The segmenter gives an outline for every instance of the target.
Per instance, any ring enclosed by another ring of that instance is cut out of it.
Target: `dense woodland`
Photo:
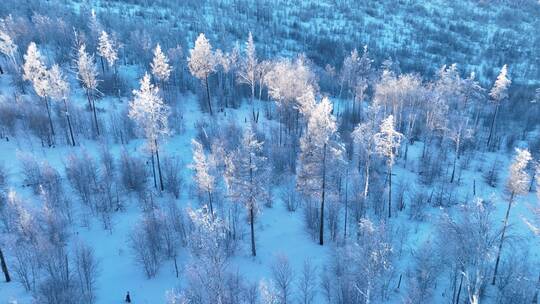
[[[404,1],[319,1],[315,3],[288,1],[69,1],[5,0],[0,6],[0,260],[4,282],[0,284],[0,303],[86,304],[123,302],[182,304],[397,303],[537,303],[540,283],[540,67],[540,4],[535,1]],[[303,253],[292,257],[276,248],[294,249]]]

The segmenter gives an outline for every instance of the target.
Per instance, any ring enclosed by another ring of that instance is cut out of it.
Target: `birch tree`
[[[208,79],[209,75],[215,71],[216,65],[216,61],[214,55],[212,51],[212,47],[210,43],[202,32],[198,37],[195,42],[194,48],[190,50],[190,55],[188,58],[188,66],[190,71],[192,75],[201,80],[204,80],[204,84],[206,88],[207,94],[207,102],[209,109],[210,114],[213,115]]]
[[[140,89],[133,91],[134,98],[130,104],[129,117],[135,121],[143,131],[147,141],[147,146],[151,153],[152,164],[154,176],[154,184],[157,189],[157,185],[155,176],[154,157],[154,153],[156,156],[157,164],[159,175],[160,190],[164,190],[159,154],[159,141],[164,137],[169,135],[170,131],[168,125],[168,117],[170,113],[169,107],[163,103],[159,93],[159,89],[151,83],[149,74],[145,73],[144,77],[140,80]]]
[[[508,98],[508,89],[511,84],[511,80],[508,77],[507,65],[505,64],[502,68],[493,87],[488,95],[491,97],[491,100],[495,107],[490,126],[489,137],[488,135],[487,146],[490,144],[496,123],[496,119],[499,111],[500,106],[503,101]]]
[[[314,198],[320,198],[319,244],[324,245],[324,208],[329,184],[329,178],[331,170],[339,169],[337,165],[343,160],[343,146],[340,144],[337,129],[336,119],[332,114],[332,105],[327,98],[323,98],[321,102],[316,106],[309,118],[306,131],[300,140],[300,146],[301,152],[298,159],[297,176],[297,188],[302,192]]]
[[[254,226],[255,218],[259,208],[259,202],[267,198],[267,193],[265,185],[268,181],[266,162],[266,157],[263,156],[263,142],[258,141],[252,128],[248,127],[244,132],[242,140],[238,149],[227,157],[226,166],[226,181],[229,192],[233,200],[244,205],[248,212],[250,227],[252,256],[256,256],[255,231]]]
[[[508,201],[508,206],[506,212],[501,235],[501,239],[499,244],[494,272],[492,280],[492,285],[495,285],[502,248],[508,223],[509,215],[512,204],[516,196],[520,195],[524,195],[528,192],[530,180],[530,177],[526,170],[527,167],[532,158],[530,152],[525,149],[520,149],[516,148],[516,153],[509,169],[509,176],[506,184],[506,188],[510,195]]]
[[[375,147],[377,153],[387,159],[386,161],[388,172],[388,217],[391,218],[392,196],[392,170],[403,135],[395,130],[394,125],[394,118],[392,114],[382,121],[380,129],[378,133],[374,135]]]

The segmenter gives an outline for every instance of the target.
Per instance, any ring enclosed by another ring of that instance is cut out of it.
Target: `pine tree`
[[[388,212],[389,218],[391,217],[392,195],[392,168],[394,164],[401,141],[403,135],[395,130],[394,125],[394,118],[392,114],[382,121],[380,128],[380,132],[374,135],[375,147],[377,153],[382,156],[386,158],[386,162],[388,170],[388,184],[389,188],[388,195]]]
[[[323,98],[321,102],[317,104],[309,118],[306,131],[300,140],[300,147],[301,151],[299,156],[297,170],[297,188],[302,192],[312,197],[320,197],[320,211],[319,242],[320,246],[324,244],[324,210],[326,197],[329,190],[331,170],[339,170],[339,165],[343,160],[343,147],[339,141],[339,136],[337,132],[337,126],[335,118],[332,114],[332,105],[327,98]]]
[[[48,116],[51,135],[51,139],[50,143],[52,144],[52,139],[55,135],[48,98],[50,93],[49,75],[40,53],[35,43],[31,42],[28,47],[26,55],[24,55],[23,75],[23,79],[31,81],[33,85],[34,90],[39,97],[44,101]]]
[[[144,77],[140,80],[140,89],[133,91],[134,98],[130,104],[129,117],[135,121],[142,130],[147,142],[147,146],[151,153],[152,163],[156,154],[157,163],[159,174],[160,190],[164,190],[159,154],[159,141],[170,133],[168,126],[168,117],[170,113],[169,107],[163,103],[159,93],[159,89],[151,83],[149,74],[145,73]],[[157,185],[154,172],[154,184],[157,189]]]
[[[97,76],[98,74],[94,58],[94,56],[87,53],[85,44],[82,44],[78,50],[78,55],[76,61],[77,76],[79,81],[83,87],[88,101],[89,107],[93,114],[96,131],[98,135],[100,134],[95,103],[94,95],[97,90],[98,83]]]
[[[507,65],[505,64],[502,68],[496,80],[494,85],[489,94],[493,103],[494,103],[495,107],[494,113],[492,119],[488,138],[487,143],[487,147],[490,144],[496,123],[496,119],[499,111],[499,108],[502,102],[503,101],[508,98],[508,89],[511,83],[511,81],[508,77]]]
[[[248,39],[246,43],[245,56],[242,61],[240,69],[238,71],[238,79],[240,83],[244,83],[250,86],[251,92],[251,100],[253,120],[257,123],[259,113],[255,114],[254,102],[255,94],[255,87],[257,83],[257,78],[258,60],[256,55],[256,51],[251,31],[249,32]]]
[[[56,64],[51,67],[49,73],[50,95],[53,100],[58,101],[62,100],[64,104],[65,109],[65,113],[68,124],[70,137],[72,146],[75,146],[75,143],[73,131],[67,103],[67,99],[69,95],[70,89],[69,85],[59,66]]]
[[[211,165],[209,161],[204,152],[203,145],[194,139],[192,140],[193,152],[193,162],[191,166],[190,166],[195,172],[194,178],[200,193],[203,193],[208,196],[209,207],[211,214],[214,214],[212,196],[214,190],[215,184],[215,178],[211,172]]]
[[[507,190],[510,194],[508,202],[508,206],[506,211],[505,218],[501,235],[501,239],[499,244],[495,267],[492,281],[492,285],[495,285],[498,269],[502,247],[505,239],[505,234],[507,227],[510,210],[515,196],[520,195],[525,195],[528,191],[530,181],[530,177],[526,170],[527,167],[532,158],[530,153],[528,150],[516,149],[516,154],[509,168],[509,175],[506,186]]]
[[[205,35],[201,33],[196,40],[194,48],[190,50],[190,56],[188,59],[188,66],[192,75],[201,80],[203,80],[207,91],[207,102],[209,109],[210,114],[213,115],[208,79],[209,75],[215,71],[216,63],[215,57],[212,51],[212,47],[209,42]]]
[[[259,202],[267,198],[267,193],[265,185],[268,181],[266,162],[266,158],[262,154],[263,142],[258,141],[252,128],[248,127],[244,132],[242,140],[238,149],[227,157],[226,168],[226,180],[229,192],[233,200],[244,205],[248,212],[251,232],[251,247],[252,255],[256,256],[255,236],[254,225],[255,217],[258,211]]]

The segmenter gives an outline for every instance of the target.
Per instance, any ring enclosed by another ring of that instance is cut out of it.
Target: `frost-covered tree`
[[[97,50],[99,55],[100,55],[102,68],[103,72],[105,71],[103,58],[107,61],[109,68],[112,68],[118,57],[117,51],[117,47],[114,42],[106,31],[102,31],[99,38]]]
[[[150,64],[152,71],[153,76],[159,81],[161,82],[163,88],[163,83],[169,79],[172,69],[169,63],[168,57],[163,53],[159,44],[157,44],[154,50],[154,55],[152,63]]]
[[[68,106],[67,101],[70,91],[70,86],[57,63],[51,67],[49,72],[49,76],[50,94],[52,100],[59,101],[63,101],[65,109],[65,113],[68,124],[69,132],[72,146],[75,146],[75,142],[71,120]]]
[[[194,178],[198,189],[200,193],[208,196],[208,205],[210,209],[210,213],[213,214],[214,212],[213,207],[212,196],[214,191],[215,185],[215,178],[212,174],[211,170],[211,164],[204,152],[202,144],[197,141],[193,139],[192,141],[193,151],[193,162],[191,166],[195,173]]]
[[[368,193],[369,189],[369,184],[371,161],[371,157],[374,152],[375,148],[375,128],[374,121],[370,119],[370,121],[358,124],[355,128],[351,135],[355,144],[355,152],[357,153],[361,152],[365,161],[364,163],[365,171],[365,177],[364,188],[363,192],[364,198],[367,198]]]
[[[248,39],[246,43],[245,50],[245,55],[242,59],[240,67],[237,72],[239,82],[246,84],[250,86],[251,94],[251,100],[253,120],[256,122],[258,118],[258,112],[256,115],[254,105],[255,91],[255,87],[257,83],[258,79],[257,80],[258,74],[257,72],[258,68],[258,61],[255,46],[251,32],[249,32]]]
[[[49,75],[41,54],[38,49],[35,43],[31,42],[28,47],[27,52],[24,56],[23,75],[23,80],[28,80],[32,83],[35,93],[44,101],[48,116],[51,135],[53,138],[55,134],[48,99],[50,92]]]
[[[78,79],[85,91],[85,94],[87,98],[90,110],[93,112],[93,115],[96,131],[98,135],[100,134],[99,130],[99,126],[97,118],[94,95],[97,91],[98,81],[97,76],[98,74],[93,55],[89,55],[86,50],[86,46],[83,44],[79,47],[76,62],[77,75]]]
[[[348,88],[352,103],[352,113],[353,117],[356,116],[356,112],[355,108],[357,103],[363,101],[364,94],[369,82],[373,75],[372,65],[373,61],[369,56],[367,46],[364,46],[362,55],[360,56],[355,48],[350,55],[345,58],[343,62],[343,66],[340,77],[341,78],[340,95],[344,85]],[[361,111],[361,103],[359,107]]]
[[[13,40],[6,30],[5,31],[1,25],[0,27],[0,54],[1,54],[12,64],[14,68],[18,68],[17,61],[16,63],[17,46],[14,42]],[[0,66],[0,71],[2,71],[2,69]]]
[[[388,212],[389,218],[391,217],[392,197],[392,170],[400,145],[403,135],[395,130],[394,123],[394,118],[392,114],[385,119],[381,122],[380,131],[374,135],[375,147],[377,153],[385,158],[388,170]]]
[[[252,128],[248,127],[244,132],[242,140],[238,149],[227,157],[226,166],[226,181],[229,192],[233,200],[244,205],[248,212],[251,236],[251,251],[253,256],[256,256],[255,233],[254,223],[258,209],[259,202],[263,201],[267,197],[266,184],[268,180],[266,164],[266,157],[263,156],[263,142],[258,140]]]
[[[495,126],[497,117],[501,103],[508,98],[508,89],[511,84],[511,80],[508,78],[508,74],[507,65],[505,64],[502,68],[489,94],[491,100],[494,104],[495,108],[490,126],[489,137],[488,135],[487,145],[489,145],[491,141]]]
[[[207,94],[207,102],[209,109],[210,114],[213,115],[208,79],[209,75],[215,71],[216,63],[215,57],[212,51],[212,47],[209,41],[202,32],[196,40],[193,49],[190,50],[190,55],[188,59],[188,66],[190,71],[192,75],[201,80],[204,80],[204,84],[206,88]]]
[[[532,158],[529,150],[516,148],[516,154],[513,159],[509,169],[509,174],[506,185],[506,188],[509,193],[508,206],[506,212],[501,235],[501,239],[499,244],[494,272],[492,281],[492,285],[495,285],[500,259],[501,252],[505,237],[511,207],[515,196],[524,195],[528,192],[530,180],[530,176],[526,170],[528,165]]]
[[[327,193],[330,183],[331,170],[338,170],[338,165],[343,159],[343,146],[340,144],[337,129],[336,119],[332,114],[332,105],[327,98],[323,98],[310,115],[306,131],[300,140],[300,147],[301,151],[298,159],[297,176],[297,188],[302,192],[314,198],[320,198],[320,209],[319,240],[320,245],[324,245],[324,210]]]
[[[147,140],[147,147],[150,151],[152,160],[154,176],[154,185],[157,187],[154,164],[154,153],[156,156],[159,174],[160,190],[164,190],[159,154],[159,141],[164,137],[169,135],[170,131],[168,125],[168,119],[170,112],[169,107],[164,104],[159,92],[159,88],[155,87],[151,82],[149,74],[145,73],[144,77],[140,80],[140,89],[133,91],[134,98],[130,104],[129,117],[135,121],[139,126]]]

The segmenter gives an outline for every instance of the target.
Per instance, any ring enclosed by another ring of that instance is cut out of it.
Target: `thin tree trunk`
[[[462,287],[463,279],[463,275],[461,275],[460,282],[457,295],[455,304],[459,304],[460,296]]]
[[[500,261],[500,257],[503,244],[506,230],[509,216],[509,214],[514,196],[514,192],[512,192],[508,205],[508,207],[506,213],[501,236],[501,240],[499,245],[498,250],[495,267],[493,276],[492,281],[492,285],[495,285],[498,268]]]
[[[392,166],[389,166],[389,184],[388,201],[388,217],[391,218],[392,197]]]
[[[157,185],[157,181],[155,167],[154,158],[154,154],[152,150],[151,155],[151,159],[152,169],[154,185],[156,189],[158,188]]]
[[[48,116],[50,127],[51,133],[54,138],[55,134],[55,133],[52,120],[49,104],[48,99],[45,97],[44,99]]]
[[[72,144],[74,147],[76,144],[74,138],[71,122],[71,121],[67,104],[65,97],[64,99],[65,111],[68,124],[69,128],[70,135]]]
[[[499,109],[499,103],[497,103],[495,110],[495,112],[492,119],[491,123],[490,130],[487,142],[487,146],[488,148],[491,141],[495,124],[496,123],[496,119]]]
[[[10,282],[11,280],[5,259],[1,247],[0,249],[0,263],[2,270],[4,274],[5,280],[6,282]]]
[[[211,102],[209,87],[208,80],[208,75],[206,75],[205,78],[205,82],[207,94],[207,100],[210,113],[210,115],[214,115],[213,114]]]
[[[323,151],[323,170],[322,183],[321,204],[321,208],[320,223],[319,240],[319,244],[322,245],[324,244],[324,208],[325,200],[326,172],[326,144],[324,144]]]
[[[179,271],[177,261],[177,257],[175,253],[174,258],[174,264],[176,276],[177,279],[179,276]]]
[[[159,176],[160,186],[161,191],[165,190],[164,189],[162,174],[161,168],[160,165],[159,150],[157,140],[155,140],[156,154],[157,163]]]
[[[254,216],[253,207],[252,205],[249,209],[250,215],[250,221],[251,239],[251,244],[252,256],[256,256],[255,238],[254,225]]]
[[[99,136],[100,134],[98,122],[97,117],[95,102],[92,98],[91,101],[92,99],[92,107],[93,113],[96,129],[97,135]]]
[[[213,220],[214,216],[213,207],[212,201],[212,197],[210,191],[208,191],[209,203],[210,210],[212,218]]]

